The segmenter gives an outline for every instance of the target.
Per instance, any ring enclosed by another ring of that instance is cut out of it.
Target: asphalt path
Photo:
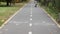
[[[1,30],[0,28],[0,34],[60,34],[60,30],[54,22],[53,20],[52,22],[52,19],[39,7],[35,7],[34,8],[35,4],[34,2],[32,2],[28,3],[21,11],[18,12],[20,13],[15,14],[17,15],[13,17]]]

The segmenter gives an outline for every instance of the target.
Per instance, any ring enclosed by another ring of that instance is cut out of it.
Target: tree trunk
[[[9,2],[7,2],[7,6],[9,6]]]

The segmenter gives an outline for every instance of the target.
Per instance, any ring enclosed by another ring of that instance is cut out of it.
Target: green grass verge
[[[59,11],[56,10],[56,9],[43,6],[42,8],[44,8],[49,15],[51,15],[57,22],[57,20],[59,16],[58,15]],[[59,22],[58,24],[60,24]]]
[[[58,23],[59,25],[60,23],[59,18],[59,12],[60,14],[59,10],[57,10],[56,6],[55,8],[51,6],[53,5],[50,3],[48,7],[46,6],[41,5],[41,3],[39,3],[40,6],[45,9],[47,13],[53,17]],[[59,22],[58,22],[58,21],[59,21]]]
[[[55,20],[58,19],[58,11],[54,10],[56,9],[50,8],[46,7],[48,8],[45,8],[45,9]]]
[[[12,15],[24,5],[26,3],[16,3],[16,5],[14,6],[8,6],[7,8],[6,4],[5,6],[3,2],[0,6],[0,27],[10,16],[11,18],[11,14]]]

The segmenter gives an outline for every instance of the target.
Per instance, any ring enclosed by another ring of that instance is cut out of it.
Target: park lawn
[[[14,6],[7,6],[9,7],[5,6],[1,6],[0,9],[0,27],[9,17],[10,19],[11,15],[13,15],[16,11],[17,13],[17,9],[18,10],[26,3],[16,3],[16,5]]]

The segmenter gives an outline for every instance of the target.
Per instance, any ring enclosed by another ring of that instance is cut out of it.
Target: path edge
[[[60,27],[60,26],[54,18],[47,12],[46,11],[46,10],[39,6],[49,17],[53,20],[54,23],[55,21],[55,25],[56,24],[59,29]]]
[[[12,18],[24,8],[28,3],[26,4],[18,10],[9,18],[0,26],[0,29],[2,29]]]

